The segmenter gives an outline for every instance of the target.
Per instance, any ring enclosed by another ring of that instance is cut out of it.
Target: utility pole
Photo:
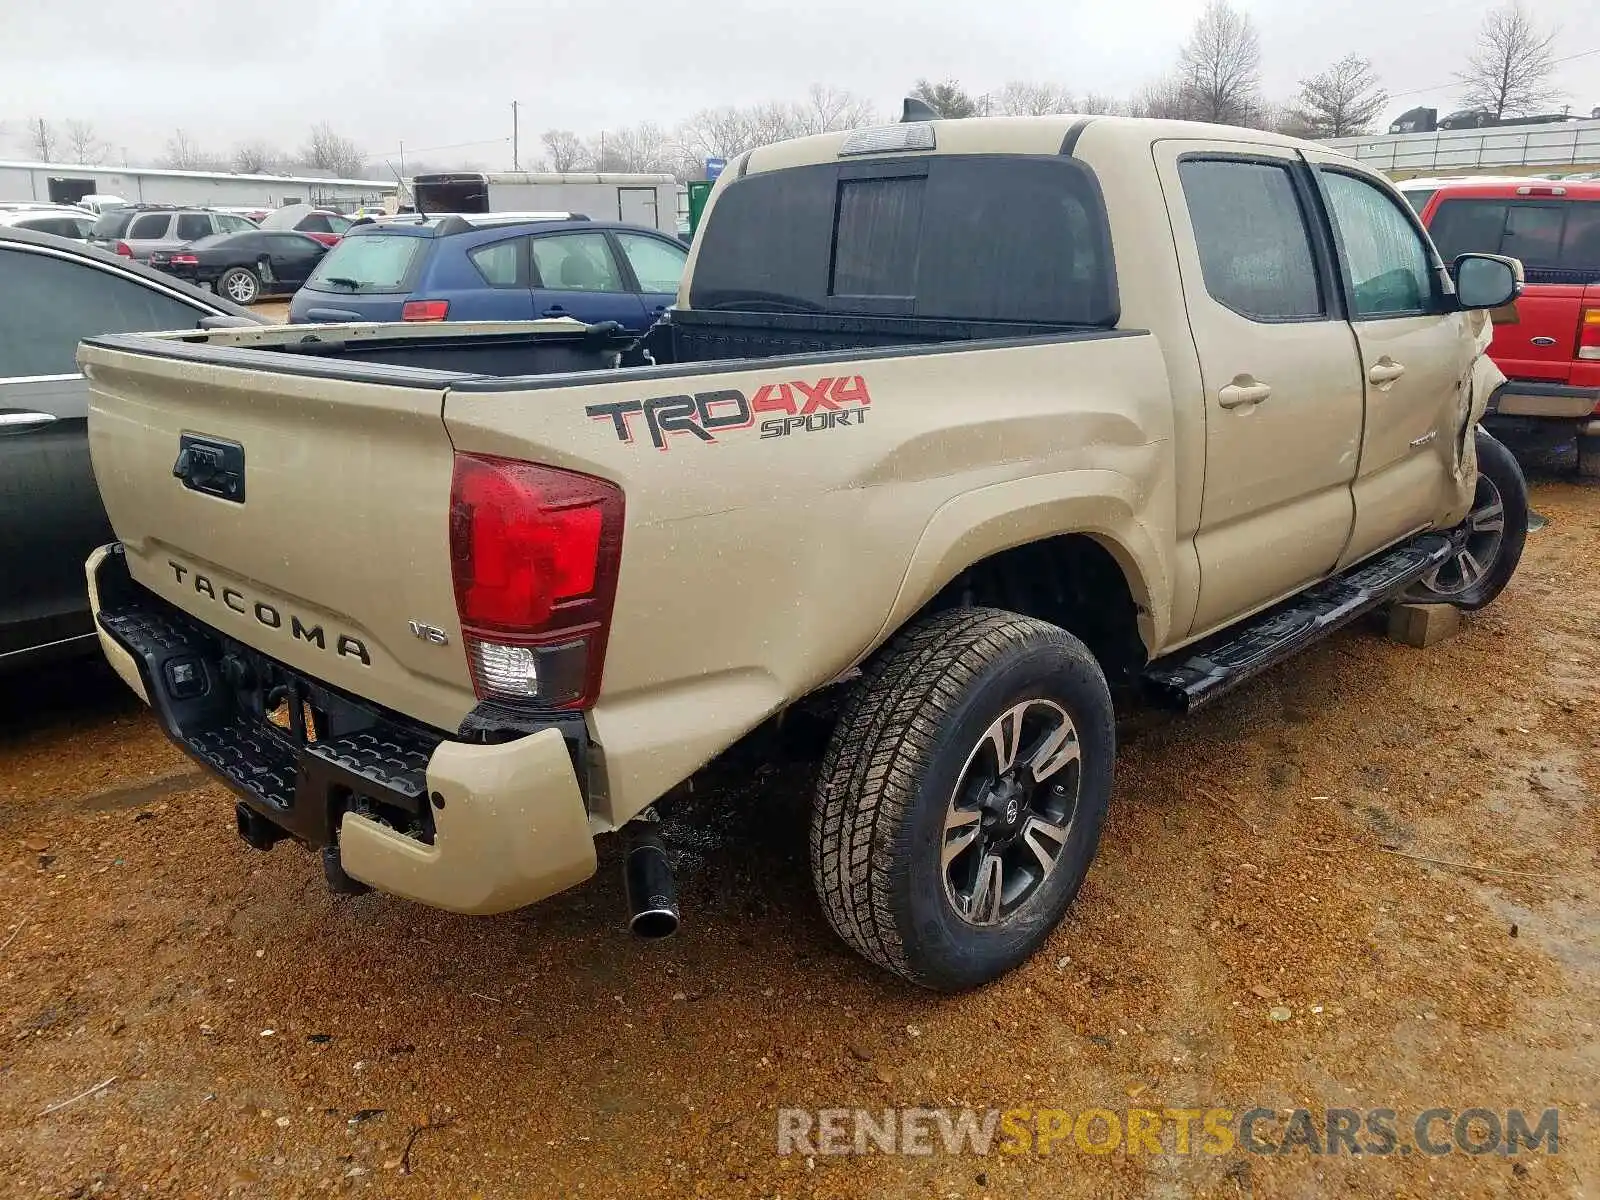
[[[404,145],[402,139],[399,144],[399,173],[403,179],[405,172]]]
[[[518,102],[513,100],[511,104],[513,120],[513,171],[520,171],[519,144],[519,125]]]

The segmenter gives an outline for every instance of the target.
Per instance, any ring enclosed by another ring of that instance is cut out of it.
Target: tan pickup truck
[[[1354,617],[1404,596],[1476,609],[1500,593],[1519,561],[1528,514],[1517,466],[1475,423],[1500,376],[1486,357],[1489,310],[1518,294],[1515,260],[1467,254],[1449,275],[1409,206],[1384,179],[1328,149],[1257,131],[1104,117],[904,122],[770,145],[733,160],[715,189],[674,308],[642,342],[562,321],[510,326],[327,326],[91,338],[82,345],[95,473],[119,540],[88,563],[104,651],[178,744],[233,785],[240,833],[261,848],[287,835],[319,851],[335,886],[365,885],[465,913],[495,913],[538,901],[593,874],[597,834],[641,831],[692,773],[806,698],[837,696],[835,729],[817,778],[809,848],[822,908],[841,937],[873,962],[932,989],[962,989],[992,979],[1032,954],[1064,915],[1094,856],[1112,785],[1116,711],[1137,703],[1192,709]],[[633,902],[644,928],[666,932],[677,914],[659,856],[646,855]]]

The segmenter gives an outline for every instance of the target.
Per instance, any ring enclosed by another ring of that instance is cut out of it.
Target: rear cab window
[[[1430,234],[1447,263],[1468,252],[1502,254],[1522,260],[1528,283],[1581,284],[1600,280],[1600,200],[1570,199],[1551,197],[1507,198],[1445,197],[1437,205],[1430,224]]]
[[[390,293],[408,291],[412,268],[431,239],[405,234],[359,234],[342,240],[323,258],[308,280],[308,286],[328,292]]]
[[[755,174],[727,185],[703,231],[689,299],[690,309],[866,314],[976,321],[1113,327],[1119,312],[1109,230],[1098,183],[1088,166],[1067,156],[953,155],[934,158],[824,163]],[[773,227],[786,230],[783,238],[770,237]]]

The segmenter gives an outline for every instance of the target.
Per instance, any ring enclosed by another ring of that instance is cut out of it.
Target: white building
[[[88,194],[115,195],[131,203],[278,207],[293,203],[332,204],[348,207],[360,204],[380,204],[398,191],[396,181],[333,179],[296,176],[236,174],[227,172],[79,165],[22,161],[0,161],[0,202],[29,201],[71,203]]]
[[[1380,134],[1327,140],[1325,144],[1355,157],[1371,167],[1402,179],[1414,175],[1488,170],[1517,174],[1563,168],[1575,172],[1600,170],[1600,120],[1590,119],[1541,124],[1515,124],[1496,127],[1401,134]]]

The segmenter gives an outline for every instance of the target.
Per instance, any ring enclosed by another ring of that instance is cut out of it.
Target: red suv
[[[1490,355],[1508,379],[1490,400],[1484,423],[1503,440],[1549,447],[1577,436],[1581,473],[1600,477],[1600,183],[1502,180],[1443,183],[1422,208],[1422,219],[1446,262],[1467,251],[1501,254],[1522,260],[1527,286],[1511,307],[1493,312],[1494,332]]]

